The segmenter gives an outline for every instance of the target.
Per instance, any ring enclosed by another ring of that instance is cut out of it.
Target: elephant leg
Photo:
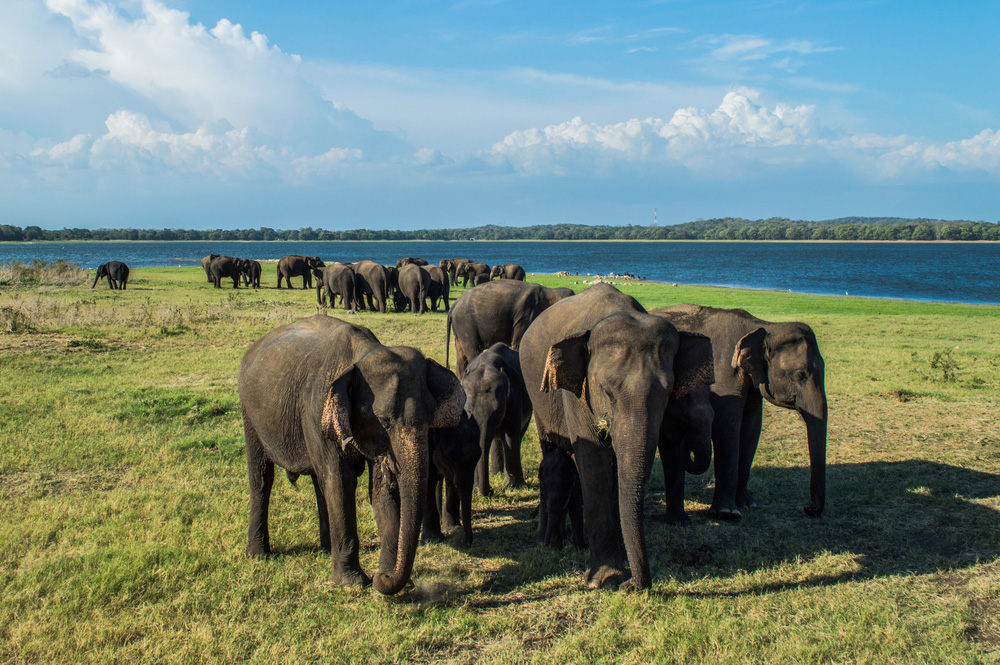
[[[269,541],[268,518],[269,500],[274,478],[274,465],[265,455],[259,436],[248,420],[244,416],[244,425],[250,499],[250,511],[248,535],[247,555],[252,557],[269,555],[271,553]]]
[[[715,488],[710,513],[718,519],[732,520],[741,519],[741,514],[736,503],[736,494],[738,475],[740,436],[744,398],[737,396],[712,399],[712,405],[715,412],[712,432],[715,478]]]
[[[327,501],[320,486],[320,482],[313,478],[313,485],[317,503],[317,509],[319,520],[319,530],[321,547],[329,553],[331,550],[331,545],[329,515],[327,505]]]
[[[493,447],[493,438],[484,434],[481,439],[481,455],[476,467],[475,476],[475,488],[479,491],[480,495],[485,497],[492,495],[492,490],[490,484],[490,467],[491,449]]]
[[[692,522],[684,510],[684,483],[685,479],[684,462],[684,447],[678,442],[670,441],[661,435],[658,445],[663,472],[665,488],[666,520],[667,524],[685,526]]]
[[[503,435],[497,434],[494,438],[490,449],[489,472],[491,475],[501,473],[504,469],[504,452]]]
[[[516,431],[514,432],[505,432],[502,437],[503,451],[503,465],[505,476],[505,480],[507,488],[516,488],[524,486],[525,482],[520,453],[520,445],[521,439],[517,437]]]
[[[586,546],[586,533],[584,525],[583,502],[580,485],[578,481],[572,487],[568,510],[573,545],[578,549],[584,549]]]
[[[743,414],[740,431],[738,472],[736,488],[736,503],[738,507],[754,508],[756,504],[748,488],[751,466],[757,449],[762,428],[763,399],[758,395],[751,395],[747,401]]]
[[[589,566],[585,577],[589,588],[608,588],[617,589],[630,576],[625,572],[623,546],[619,513],[617,475],[614,454],[612,448],[584,439],[578,439],[573,445],[582,491],[584,518],[588,528],[589,546]],[[550,515],[549,520],[563,517]]]
[[[440,482],[433,467],[428,474],[427,491],[427,499],[422,524],[421,543],[434,542],[439,542],[445,539],[441,530],[440,499]]]
[[[444,508],[442,515],[443,525],[448,528],[453,528],[462,525],[462,520],[460,514],[460,493],[457,486],[449,480],[445,479],[444,484],[445,495]]]

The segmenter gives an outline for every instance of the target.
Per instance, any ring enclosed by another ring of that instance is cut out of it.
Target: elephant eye
[[[793,380],[797,382],[804,382],[807,378],[807,373],[803,370],[798,370],[793,373]]]
[[[613,404],[616,400],[616,397],[610,388],[606,385],[603,384],[600,386],[602,391],[608,398]]]

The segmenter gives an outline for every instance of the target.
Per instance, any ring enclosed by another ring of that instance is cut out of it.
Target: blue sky
[[[1,0],[0,5],[0,223],[43,226],[217,228],[412,228],[551,223],[650,224],[656,207],[660,224],[723,216],[823,219],[854,215],[1000,220],[1000,2],[972,1],[959,3],[832,0],[825,2],[653,0],[614,3],[465,0],[450,2],[276,2],[221,0]]]

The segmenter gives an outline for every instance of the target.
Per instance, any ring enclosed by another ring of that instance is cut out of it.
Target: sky
[[[487,0],[350,2],[235,0],[0,0],[0,224],[43,227],[412,229],[562,223],[651,225],[718,217],[828,219],[846,216],[888,216],[997,221],[1000,217],[1000,3],[990,0],[950,3],[909,0],[746,1],[688,0],[534,2]]]

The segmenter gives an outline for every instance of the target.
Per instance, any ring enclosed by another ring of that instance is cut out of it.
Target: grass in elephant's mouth
[[[817,333],[826,362],[830,407],[827,510],[819,520],[804,517],[809,482],[803,423],[793,414],[769,408],[750,486],[759,505],[736,524],[711,520],[712,475],[687,479],[691,527],[664,524],[663,484],[658,462],[649,485],[646,524],[655,587],[639,595],[586,591],[582,578],[588,554],[569,548],[559,552],[535,546],[537,439],[532,427],[523,446],[528,487],[475,498],[475,544],[463,550],[457,537],[419,549],[411,591],[393,600],[329,585],[329,556],[319,549],[313,492],[306,477],[292,488],[279,473],[272,498],[271,540],[276,555],[264,560],[246,560],[247,480],[234,375],[246,346],[273,327],[316,312],[314,291],[212,289],[199,268],[136,270],[127,291],[44,285],[0,288],[0,309],[26,325],[0,336],[0,586],[0,662],[142,661],[147,662],[315,661],[418,662],[980,662],[998,659],[1000,627],[993,610],[1000,599],[1000,440],[995,417],[1000,405],[1000,311],[996,308],[881,301],[633,283],[621,287],[650,308],[680,301],[743,307],[766,319],[807,321]],[[349,314],[331,313],[371,328],[385,344],[410,344],[444,362],[444,314]],[[358,495],[363,565],[370,571],[378,562],[377,534],[362,492]],[[547,285],[573,287],[572,278],[540,277]]]

